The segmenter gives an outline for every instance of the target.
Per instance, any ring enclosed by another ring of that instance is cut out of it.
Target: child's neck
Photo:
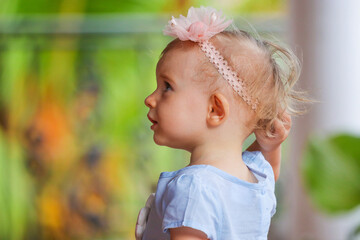
[[[190,165],[208,164],[211,165],[215,164],[217,165],[225,162],[237,162],[242,161],[242,146],[237,146],[239,147],[235,148],[228,146],[206,146],[202,145],[195,148],[191,152]]]
[[[203,145],[195,148],[191,152],[190,165],[198,165],[200,164],[211,165],[224,171],[234,176],[246,181],[253,182],[258,182],[254,176],[244,163],[242,159],[242,145],[233,146],[229,145],[223,146],[218,145],[214,146],[207,146]]]

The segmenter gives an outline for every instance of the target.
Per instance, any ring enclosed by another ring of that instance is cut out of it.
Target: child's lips
[[[156,121],[149,116],[149,114],[147,116],[148,118],[153,124],[151,127],[152,130],[157,123],[157,121]]]
[[[150,127],[153,131],[155,128],[156,125],[157,127],[157,123],[155,123]]]

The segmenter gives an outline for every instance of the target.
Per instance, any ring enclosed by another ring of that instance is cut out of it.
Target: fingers
[[[282,116],[277,119],[273,122],[272,130],[273,130],[272,132],[276,138],[283,139],[283,140],[286,139],[290,131],[292,122],[291,117],[288,113],[284,112]]]
[[[279,118],[275,119],[271,127],[271,132],[273,136],[269,136],[267,135],[265,130],[263,129],[258,129],[253,132],[255,133],[257,140],[258,138],[265,139],[273,139],[275,138],[281,140],[285,140],[287,137],[290,131],[292,123],[291,117],[288,113],[284,112]]]
[[[276,119],[273,124],[274,130],[273,134],[274,132],[275,137],[278,137],[283,138],[282,136],[286,135],[286,129],[283,123],[278,119]]]
[[[291,127],[292,123],[291,116],[286,112],[285,111],[281,117],[279,117],[282,121],[285,128],[285,129],[289,130]]]
[[[265,130],[261,129],[256,129],[254,132],[254,133],[256,137],[256,139],[263,139],[268,138],[268,137]]]

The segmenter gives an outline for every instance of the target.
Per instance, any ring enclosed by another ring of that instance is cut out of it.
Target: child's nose
[[[155,97],[153,92],[152,94],[145,98],[145,105],[150,108],[154,108],[156,106],[156,102]]]

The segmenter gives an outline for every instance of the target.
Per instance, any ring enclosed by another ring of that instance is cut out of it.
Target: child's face
[[[156,71],[157,87],[155,91],[145,99],[145,103],[150,109],[148,115],[149,119],[154,123],[151,128],[154,132],[154,141],[159,145],[163,145],[175,148],[185,149],[190,151],[195,145],[200,143],[206,129],[206,118],[209,99],[204,90],[201,89],[201,83],[194,82],[195,75],[198,68],[199,60],[198,52],[193,49],[185,51],[181,49],[173,49],[166,53],[162,60],[159,61]]]

